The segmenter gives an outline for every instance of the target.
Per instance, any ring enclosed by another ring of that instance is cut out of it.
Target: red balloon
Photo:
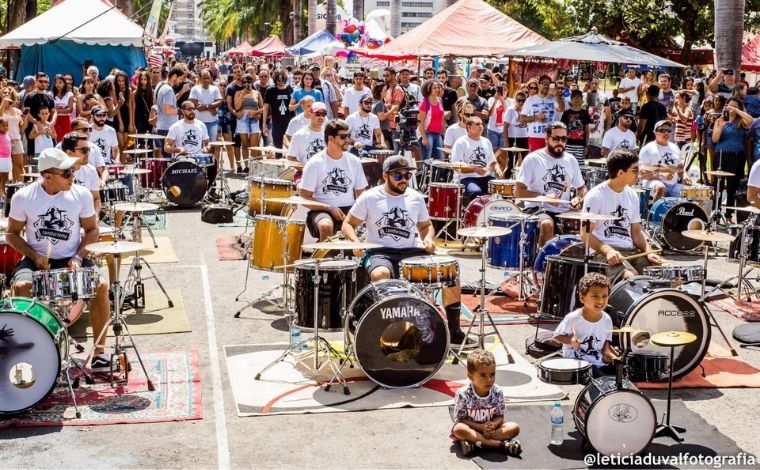
[[[357,29],[356,25],[351,24],[346,27],[345,32],[350,33],[348,34],[353,34]]]
[[[391,39],[388,37],[386,39],[385,37],[384,43],[386,43],[390,42]]]

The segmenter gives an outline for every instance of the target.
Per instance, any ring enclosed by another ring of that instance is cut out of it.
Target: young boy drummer
[[[606,307],[610,288],[610,284],[605,274],[593,272],[582,277],[578,286],[578,290],[583,307],[567,314],[555,330],[554,339],[563,344],[562,351],[563,357],[584,360],[591,363],[593,376],[597,377],[614,374],[614,368],[611,362],[618,357],[618,352],[611,346],[613,324],[609,315],[603,311]]]

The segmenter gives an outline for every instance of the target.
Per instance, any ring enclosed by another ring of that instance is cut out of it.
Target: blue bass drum
[[[534,266],[534,273],[543,273],[545,270],[546,257],[553,256],[559,255],[564,249],[582,241],[579,235],[557,235],[547,242],[544,246],[540,248],[536,256]]]
[[[682,235],[682,231],[689,230],[704,230],[709,219],[703,208],[695,203],[684,201],[679,198],[662,198],[654,203],[649,214],[649,227],[652,232],[653,236],[672,249],[678,251],[688,251],[693,250],[701,246],[702,242]]]
[[[508,228],[512,230],[509,234],[488,239],[488,266],[497,269],[520,269],[520,238],[524,230],[526,236],[523,257],[524,261],[523,269],[531,268],[534,262],[539,229],[538,217],[525,214],[491,214],[488,219],[488,225]],[[524,229],[520,222],[524,220]]]

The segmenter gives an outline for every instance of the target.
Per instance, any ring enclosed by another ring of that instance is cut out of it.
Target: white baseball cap
[[[78,162],[77,158],[69,157],[66,153],[59,149],[53,148],[47,148],[40,153],[38,164],[38,171],[43,172],[52,169],[58,169],[65,170],[70,168]]]

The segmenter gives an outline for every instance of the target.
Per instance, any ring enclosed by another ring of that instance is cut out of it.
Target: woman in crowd
[[[85,118],[90,119],[92,107],[97,104],[105,106],[105,104],[100,96],[95,91],[96,84],[90,76],[85,76],[79,89],[79,95],[76,102],[76,106],[78,115]],[[93,97],[96,103],[87,103],[88,99],[92,100]]]
[[[263,100],[261,95],[253,87],[253,78],[250,74],[246,74],[243,80],[244,88],[236,93],[234,99],[235,113],[237,120],[236,133],[240,136],[241,142],[241,147],[245,150],[250,147],[259,145],[261,134],[259,120],[263,112]],[[254,155],[258,155],[257,151]]]
[[[150,110],[153,104],[153,95],[151,86],[149,73],[145,71],[140,71],[137,77],[137,85],[135,91],[129,95],[130,102],[128,106],[129,114],[129,133],[147,133],[151,132],[152,127],[149,122]]]
[[[420,141],[422,145],[422,158],[426,160],[432,157],[438,160],[442,160],[443,133],[445,128],[444,119],[444,111],[441,99],[442,89],[439,83],[435,80],[428,80],[421,86],[422,101],[419,106],[419,129]]]
[[[694,119],[692,109],[690,105],[690,95],[685,91],[679,91],[676,95],[676,99],[671,113],[675,119],[675,143],[681,148],[691,142],[691,130]]]
[[[503,129],[503,139],[505,146],[510,147],[528,148],[528,139],[527,124],[520,123],[519,116],[522,110],[523,105],[527,98],[525,92],[519,91],[515,95],[514,104],[508,108],[504,118]],[[523,152],[510,152],[508,156],[508,169],[506,178],[511,180],[511,174],[513,169],[521,165],[523,156]]]
[[[715,144],[715,152],[712,163],[713,168],[729,172],[735,175],[726,179],[726,206],[736,206],[736,195],[740,181],[744,176],[744,171],[746,160],[744,143],[747,132],[754,119],[744,111],[742,100],[735,98],[731,98],[726,103],[721,115],[716,119],[712,133],[712,140]],[[730,212],[727,214],[730,220]]]
[[[24,165],[24,158],[25,150],[22,141],[21,131],[27,127],[26,119],[21,110],[13,105],[19,101],[18,94],[14,88],[10,86],[5,86],[0,92],[2,99],[0,103],[0,115],[8,124],[8,134],[10,138],[11,146],[12,175],[15,182],[23,181]]]
[[[52,92],[57,115],[55,126],[57,141],[62,140],[64,135],[71,131],[72,113],[74,106],[74,100],[73,93],[69,91],[63,75],[58,74],[54,78]]]
[[[113,120],[114,123],[120,150],[125,150],[128,146],[128,130],[130,122],[130,117],[133,111],[129,107],[135,103],[131,96],[131,88],[129,82],[129,78],[127,74],[120,70],[115,71],[114,88],[114,92],[116,99],[115,114]]]
[[[300,101],[304,96],[309,95],[314,97],[315,101],[324,102],[324,99],[321,91],[313,88],[314,80],[313,76],[309,73],[304,73],[303,76],[300,87],[294,90],[289,106],[290,111],[294,111],[298,115],[303,111],[300,106]]]

